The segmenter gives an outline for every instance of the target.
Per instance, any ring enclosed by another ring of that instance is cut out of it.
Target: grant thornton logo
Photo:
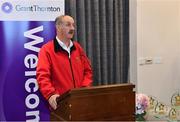
[[[8,13],[12,12],[13,8],[12,4],[8,2],[6,2],[2,4],[1,9],[3,12]]]

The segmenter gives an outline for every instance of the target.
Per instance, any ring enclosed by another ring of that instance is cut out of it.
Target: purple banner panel
[[[53,39],[55,35],[55,31],[54,20],[57,16],[64,14],[64,0],[45,0],[47,1],[39,0],[5,0],[1,0],[0,5],[0,39],[1,43],[0,54],[0,121],[49,121],[49,115],[48,104],[46,100],[41,96],[36,79],[36,69],[38,58],[38,53],[42,45],[49,40]]]
[[[1,43],[0,54],[0,121],[30,121],[28,120],[37,121],[49,121],[49,114],[48,105],[46,101],[40,94],[36,79],[36,69],[38,58],[37,56],[41,46],[49,40],[54,38],[55,32],[54,22],[50,21],[0,21],[0,35],[1,33],[0,39]]]

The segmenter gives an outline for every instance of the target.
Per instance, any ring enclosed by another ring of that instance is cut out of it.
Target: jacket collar
[[[54,43],[54,50],[57,54],[58,51],[63,51],[68,52],[62,48],[59,44],[56,38],[55,37],[53,41]],[[71,52],[76,49],[74,42],[73,45],[70,49],[70,53]]]

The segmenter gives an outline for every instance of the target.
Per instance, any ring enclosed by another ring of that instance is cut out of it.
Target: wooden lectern
[[[135,92],[133,91],[134,85],[130,84],[117,84],[113,85],[107,85],[88,87],[73,89],[62,95],[61,96],[58,101],[58,108],[54,111],[51,112],[51,116],[50,117],[51,121],[57,121],[64,120],[62,121],[77,120],[113,120],[130,121],[128,120],[134,121],[135,119]]]

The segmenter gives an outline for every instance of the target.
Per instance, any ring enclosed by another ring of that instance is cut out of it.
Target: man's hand
[[[51,96],[48,101],[51,107],[55,110],[57,107],[57,103],[56,99],[60,96],[59,94],[55,94]]]

